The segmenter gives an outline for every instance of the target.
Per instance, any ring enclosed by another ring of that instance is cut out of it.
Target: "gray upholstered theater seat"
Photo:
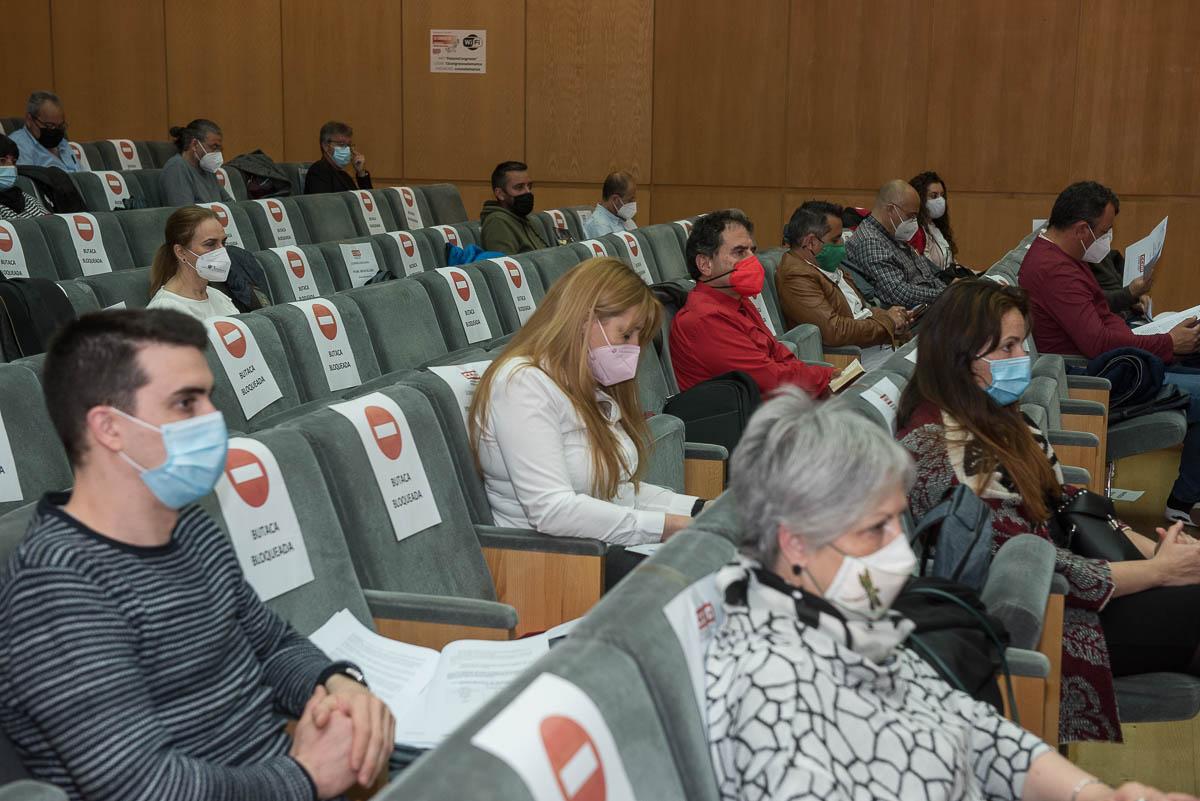
[[[58,275],[63,279],[80,277],[84,274],[69,226],[73,227],[87,243],[88,247],[94,247],[106,258],[112,270],[116,271],[144,265],[135,265],[123,232],[115,215],[109,212],[88,213],[94,220],[94,225],[85,214],[59,214],[43,217],[38,221],[55,261]]]
[[[330,242],[359,236],[359,232],[347,204],[335,193],[326,194],[298,195],[294,199],[301,212],[306,227],[313,242]]]
[[[600,238],[609,252],[619,259],[624,262],[641,275],[643,266],[649,275],[648,284],[658,283],[664,280],[659,268],[654,254],[644,238],[637,236],[635,232],[625,232],[606,235]]]
[[[126,308],[144,308],[150,301],[150,267],[135,269],[125,269],[110,273],[102,273],[78,279],[91,288],[102,308],[107,308],[124,302]]]
[[[433,218],[432,224],[438,225],[464,222],[471,218],[468,214],[459,191],[455,185],[447,183],[438,183],[419,186],[427,201]]]
[[[218,184],[234,202],[247,200],[249,196],[244,177],[239,170],[229,167],[222,167],[217,171],[216,176]]]
[[[528,259],[536,268],[543,286],[546,291],[558,280],[582,261],[593,256],[585,248],[578,243],[568,246],[551,248],[534,251],[523,254],[515,258],[522,259]]]
[[[7,278],[12,278],[25,276],[55,280],[60,277],[51,251],[40,224],[31,218],[22,220],[4,220],[0,226],[0,274]]]
[[[663,279],[669,281],[689,278],[683,250],[675,233],[673,224],[659,224],[637,229],[638,233],[644,238],[654,255]]]
[[[150,140],[143,143],[146,147],[151,157],[151,164],[142,163],[144,167],[148,167],[163,168],[168,160],[179,152],[173,142],[165,141],[156,141]]]
[[[138,185],[141,196],[144,200],[145,207],[150,208],[160,207],[164,205],[161,190],[161,169],[135,169],[126,171],[122,173],[128,183]]]
[[[1143,723],[1190,720],[1200,714],[1200,678],[1185,674],[1159,672],[1116,678],[1115,683],[1120,720],[1124,723]]]
[[[330,296],[336,291],[333,278],[320,247],[315,245],[285,246],[280,253],[273,250],[259,250],[255,255],[266,276],[269,294],[276,304],[311,298],[315,296]]]
[[[706,794],[693,794],[689,785],[705,781],[715,784],[711,776],[692,776],[671,757],[677,746],[656,709],[641,667],[631,656],[610,644],[596,639],[578,639],[568,636],[464,722],[441,746],[421,758],[375,797],[376,801],[458,801],[466,796],[476,801],[530,801],[548,796],[532,794],[520,776],[506,761],[472,744],[472,738],[542,674],[551,674],[569,681],[592,701],[609,732],[630,787],[618,797],[667,801],[699,801],[716,798],[715,786]],[[561,738],[553,729],[541,729],[542,737],[524,731],[511,738],[516,748],[528,752],[533,759],[545,761],[550,750],[557,755],[550,764],[557,771],[586,743],[592,744],[597,767],[604,769],[606,795],[563,795],[572,798],[617,798],[616,767],[605,763],[605,753],[595,747],[596,733],[583,731],[586,740]],[[573,712],[556,704],[554,696],[543,693],[529,699],[535,704],[535,721]],[[596,792],[602,786],[594,779],[582,785],[584,793]],[[595,773],[586,773],[570,782],[585,780]],[[675,676],[682,685],[687,679]]]
[[[428,270],[436,269],[438,265],[435,250],[424,236],[419,236],[410,231],[396,231],[372,236],[372,238],[382,250],[388,269],[398,277],[406,277]]]
[[[158,250],[165,240],[165,229],[167,220],[176,209],[159,207],[126,211],[115,215],[125,236],[134,264],[139,267],[150,267]]]
[[[302,212],[295,198],[288,197],[262,199],[262,201],[245,200],[235,204],[245,212],[250,221],[260,247],[267,248],[289,245],[307,245],[313,243]],[[293,241],[287,241],[285,235],[289,232]],[[277,229],[282,232],[279,237],[276,233]],[[231,175],[239,171],[231,169]]]
[[[382,248],[371,237],[361,236],[355,238],[331,242],[323,242],[314,246],[320,249],[337,291],[343,291],[363,286],[380,270],[389,269]]]
[[[430,226],[436,223],[431,207],[421,186],[393,186],[378,190],[390,205],[395,219],[400,229],[411,231]]]
[[[305,403],[340,396],[353,387],[348,387],[344,390],[331,390],[324,361],[317,349],[308,321],[308,311],[296,305],[280,304],[254,312],[269,319],[275,327],[284,346],[301,398]],[[335,309],[342,320],[342,325],[359,374],[359,380],[355,385],[380,377],[380,371],[365,323],[357,305],[343,294],[318,300],[324,307]]]
[[[354,289],[342,295],[355,304],[359,310],[379,362],[381,372],[388,373],[416,368],[447,355],[450,351],[428,293],[413,277],[389,281],[376,285]]]
[[[504,336],[505,331],[502,326],[486,280],[475,265],[465,265],[424,272],[406,280],[418,282],[427,291],[447,346],[451,350],[458,350],[470,347],[486,347],[489,342]],[[487,330],[479,329],[485,337],[473,342],[469,340],[464,318],[460,317],[456,300],[453,295],[455,291],[465,298],[477,299]],[[452,291],[447,275],[454,279],[457,289]]]
[[[43,400],[41,386],[36,372],[23,366],[8,364],[0,366],[0,418],[12,452],[14,463],[9,469],[15,468],[21,497],[16,500],[0,501],[0,514],[38,499],[46,492],[67,489],[73,484],[73,476],[64,450],[53,426]]]
[[[522,326],[518,303],[527,315],[532,313],[546,294],[539,273],[530,263],[517,257],[507,256],[473,263],[485,279],[496,307],[504,333],[516,332]]]
[[[80,279],[58,281],[57,283],[67,297],[77,316],[94,311],[99,311],[102,307],[92,288]]]
[[[335,193],[346,205],[355,224],[358,236],[369,236],[388,231],[399,230],[390,204],[377,191],[361,189]]]

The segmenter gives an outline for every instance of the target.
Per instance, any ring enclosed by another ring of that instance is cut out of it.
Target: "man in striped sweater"
[[[261,603],[245,580],[231,546],[211,519],[191,502],[210,492],[224,466],[227,435],[222,417],[211,404],[212,377],[202,352],[207,343],[202,324],[174,311],[114,311],[85,316],[66,328],[52,345],[43,372],[49,412],[73,464],[75,488],[42,499],[29,532],[0,575],[0,722],[34,777],[59,785],[74,799],[309,801],[337,797],[355,783],[369,784],[392,750],[394,719],[351,664],[334,662]],[[299,718],[293,738],[284,731],[284,715]]]

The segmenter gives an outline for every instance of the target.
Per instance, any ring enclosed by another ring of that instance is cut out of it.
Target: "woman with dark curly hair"
[[[935,171],[925,171],[908,181],[921,198],[921,206],[918,212],[919,230],[910,243],[918,253],[923,253],[940,271],[955,266],[958,249],[951,226],[948,206],[946,184]]]

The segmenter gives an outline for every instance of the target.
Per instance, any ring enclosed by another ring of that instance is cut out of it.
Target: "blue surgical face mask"
[[[992,379],[991,383],[986,389],[987,394],[1000,405],[1007,406],[1017,401],[1031,384],[1031,360],[1029,355],[1004,359],[990,360],[978,357],[989,362]]]
[[[334,146],[332,156],[334,163],[341,167],[347,166],[350,162],[352,158],[351,148],[348,146]]]
[[[212,491],[225,467],[228,435],[223,415],[219,411],[193,418],[157,426],[149,424],[118,409],[113,410],[127,419],[161,434],[167,456],[162,464],[153,468],[144,468],[122,451],[119,455],[140,473],[142,480],[159,501],[170,508],[178,509],[201,498]]]
[[[17,170],[16,166],[8,166],[0,165],[0,190],[6,190],[12,187],[15,183],[17,175]]]

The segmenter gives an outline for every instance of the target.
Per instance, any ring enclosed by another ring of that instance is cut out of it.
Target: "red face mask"
[[[765,278],[765,269],[754,253],[735,263],[731,271],[704,279],[706,283],[725,276],[729,275],[729,287],[742,297],[752,297],[761,293]]]

